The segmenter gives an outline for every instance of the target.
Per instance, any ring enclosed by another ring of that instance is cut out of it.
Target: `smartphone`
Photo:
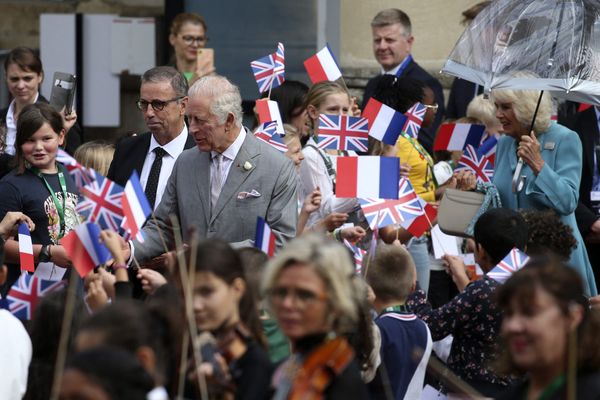
[[[215,70],[214,63],[214,49],[210,48],[203,48],[198,50],[197,55],[197,68],[203,71],[208,71],[212,72]]]
[[[55,72],[53,78],[53,83],[49,102],[51,106],[60,112],[64,107],[65,111],[65,115],[72,113],[76,88],[76,75],[60,72]]]

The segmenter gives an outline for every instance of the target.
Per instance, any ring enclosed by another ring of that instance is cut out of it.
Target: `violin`
[[[341,373],[354,358],[354,351],[345,338],[341,337],[337,337],[325,342],[314,351],[304,360],[295,377],[293,385],[288,395],[288,400],[312,400],[323,399],[324,393],[327,388],[333,379]]]

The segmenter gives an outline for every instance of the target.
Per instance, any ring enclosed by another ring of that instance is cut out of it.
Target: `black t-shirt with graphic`
[[[60,223],[57,210],[50,193],[42,179],[31,171],[27,170],[22,174],[17,174],[15,169],[0,180],[0,221],[8,211],[19,211],[29,216],[35,224],[35,228],[31,233],[32,244],[59,244]],[[79,223],[76,209],[78,198],[78,191],[68,172],[63,171],[67,188],[67,198],[65,204],[65,235]],[[59,203],[63,203],[63,197],[57,173],[53,174],[44,174],[45,179],[54,191]]]

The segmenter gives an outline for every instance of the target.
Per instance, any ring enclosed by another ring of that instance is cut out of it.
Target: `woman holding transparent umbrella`
[[[571,254],[569,264],[578,271],[584,282],[585,292],[589,295],[597,295],[597,290],[593,273],[584,244],[576,223],[574,212],[578,202],[582,165],[582,146],[577,134],[563,126],[551,121],[552,101],[548,93],[544,93],[540,101],[540,91],[532,90],[493,90],[491,96],[497,110],[496,116],[502,124],[505,135],[498,140],[493,183],[497,189],[503,206],[512,209],[554,209],[565,224],[571,227],[579,245]],[[475,178],[472,174],[462,173],[455,176],[458,188],[470,190],[475,189]],[[519,157],[523,159],[521,175],[525,180],[521,191],[513,192],[512,181]],[[539,105],[532,132],[529,131],[539,99]],[[520,77],[528,77],[525,73],[513,74]]]

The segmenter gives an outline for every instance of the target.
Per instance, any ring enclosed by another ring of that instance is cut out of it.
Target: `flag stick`
[[[177,398],[183,398],[184,394],[185,380],[186,375],[187,359],[187,354],[189,350],[189,342],[190,338],[189,334],[189,330],[185,329],[183,332],[183,338],[180,358],[179,371],[178,383]]]
[[[271,93],[274,81],[275,73],[275,68],[274,66],[273,71],[271,81],[269,88],[267,99],[271,100],[270,99]]]
[[[64,371],[64,367],[66,359],[73,316],[74,314],[76,289],[77,283],[77,273],[75,269],[71,268],[69,281],[61,330],[61,335],[59,339],[59,345],[55,364],[51,395],[51,400],[57,400],[59,396],[61,379]]]
[[[190,288],[191,281],[188,275],[188,271],[185,258],[185,253],[180,230],[178,229],[179,223],[177,216],[170,215],[176,247],[176,252],[178,259],[180,276],[184,298],[186,314],[188,325],[189,334],[192,340],[193,352],[196,368],[200,366],[202,362],[201,355],[199,349],[199,344],[197,339],[198,335],[193,312],[192,295]],[[204,375],[196,371],[196,376],[199,389],[203,400],[209,399],[206,381]],[[186,356],[182,353],[182,357]]]

